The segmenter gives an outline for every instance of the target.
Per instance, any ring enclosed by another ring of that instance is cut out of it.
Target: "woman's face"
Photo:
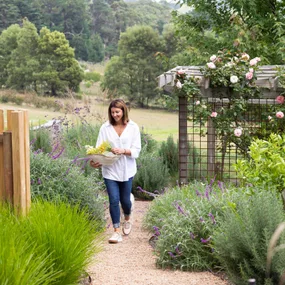
[[[113,107],[111,109],[111,114],[114,119],[116,123],[120,123],[122,120],[123,115],[123,111],[119,108]]]

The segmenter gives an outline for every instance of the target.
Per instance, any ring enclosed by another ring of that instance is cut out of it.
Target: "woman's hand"
[[[98,168],[102,166],[103,165],[98,162],[94,162],[92,159],[90,162],[90,166],[94,168]]]
[[[112,147],[111,152],[117,155],[124,154],[126,153],[126,150],[125,149],[117,148],[113,148]]]

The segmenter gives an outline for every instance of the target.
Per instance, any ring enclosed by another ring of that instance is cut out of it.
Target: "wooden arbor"
[[[29,127],[28,112],[25,110],[15,111],[11,110],[7,110],[7,116],[5,121],[4,118],[4,111],[0,108],[0,201],[12,204],[16,213],[24,215],[28,212],[31,203],[30,184],[30,164]]]
[[[211,88],[209,79],[204,77],[200,71],[203,66],[178,66],[160,75],[158,78],[158,87],[162,88],[167,92],[172,92],[176,76],[178,70],[183,70],[187,76],[197,78],[201,93],[203,97],[207,98],[209,103],[218,104],[227,103],[229,100],[223,96],[215,97],[215,89]],[[188,183],[188,151],[189,153],[188,146],[188,105],[187,98],[181,96],[179,99],[179,179],[180,183]],[[261,66],[257,73],[256,85],[262,88],[262,99],[250,99],[248,103],[255,104],[275,104],[275,98],[280,94],[281,88],[278,81],[276,66]],[[213,126],[212,120],[209,119],[207,123],[207,138],[206,142],[207,146],[207,174],[214,177],[216,169],[215,136],[215,130]]]

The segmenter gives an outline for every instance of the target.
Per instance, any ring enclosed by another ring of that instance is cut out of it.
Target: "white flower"
[[[268,117],[269,122],[272,118],[271,116],[268,116]]]
[[[210,59],[213,63],[217,58],[217,56],[216,55],[212,55],[210,58]]]
[[[242,60],[246,60],[246,61],[250,59],[250,57],[247,53],[243,53],[241,57]]]
[[[208,68],[213,69],[217,68],[216,67],[216,65],[212,62],[208,62],[210,63],[207,63]]]
[[[231,83],[235,84],[236,83],[239,81],[238,77],[234,75],[233,74],[230,78]]]
[[[199,99],[198,101],[195,102],[196,105],[199,105],[200,103]]]
[[[182,85],[180,81],[178,80],[176,84],[176,87],[180,89],[181,89],[183,85]]]
[[[242,134],[242,129],[240,128],[236,128],[234,131],[235,136],[240,137]]]

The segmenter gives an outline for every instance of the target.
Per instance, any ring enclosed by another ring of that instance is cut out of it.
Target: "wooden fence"
[[[14,206],[15,213],[22,215],[26,215],[30,207],[31,202],[30,185],[30,163],[29,130],[28,110],[7,110],[6,115],[6,121],[4,118],[4,110],[0,109],[0,202],[7,202]]]

